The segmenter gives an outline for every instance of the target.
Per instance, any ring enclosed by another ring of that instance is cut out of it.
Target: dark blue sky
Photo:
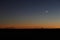
[[[44,23],[48,24],[46,23],[52,23],[59,22],[60,18],[59,20],[60,14],[60,0],[0,0],[0,24],[33,24],[31,23],[36,24],[46,24]]]

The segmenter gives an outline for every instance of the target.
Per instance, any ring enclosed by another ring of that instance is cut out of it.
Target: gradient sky
[[[0,25],[13,25],[11,24],[16,25],[20,25],[21,26],[25,25],[32,26],[32,25],[37,26],[48,26],[52,27],[53,26],[58,26],[56,27],[60,26],[60,0],[0,0]]]

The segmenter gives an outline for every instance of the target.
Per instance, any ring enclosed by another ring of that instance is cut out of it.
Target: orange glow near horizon
[[[60,28],[60,25],[58,24],[41,24],[39,25],[35,24],[33,25],[34,24],[30,25],[32,24],[28,25],[24,24],[26,25],[20,24],[22,25],[18,24],[13,25],[15,24],[10,25],[12,24],[6,25],[7,24],[3,25],[4,24],[0,25],[0,28],[20,28],[18,29],[23,28],[39,28],[37,29],[42,28]]]

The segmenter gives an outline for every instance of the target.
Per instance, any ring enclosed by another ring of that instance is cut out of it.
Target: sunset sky
[[[11,27],[15,27],[18,28],[16,27],[22,28],[26,28],[24,27],[29,28],[39,28],[43,27],[46,28],[44,27],[49,28],[60,28],[60,0],[0,0],[0,27],[8,27],[6,26]]]

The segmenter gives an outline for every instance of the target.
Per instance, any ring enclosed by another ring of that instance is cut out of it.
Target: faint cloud
[[[45,10],[45,13],[48,13],[48,10]]]

